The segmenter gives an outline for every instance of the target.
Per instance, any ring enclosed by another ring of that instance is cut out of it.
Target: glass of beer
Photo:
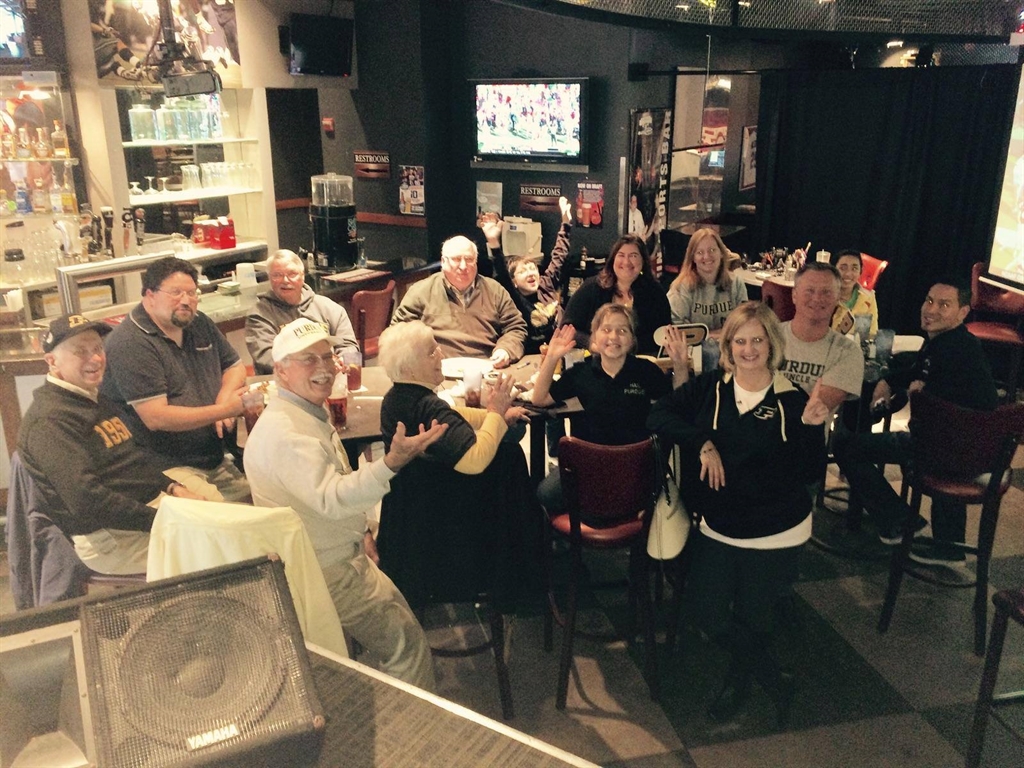
[[[362,383],[361,378],[362,362],[362,356],[359,350],[346,348],[342,352],[341,356],[344,372],[347,376],[347,383],[349,391],[356,391],[361,389]]]
[[[347,427],[347,413],[348,399],[347,394],[345,396],[328,398],[327,402],[333,424],[336,431],[344,431]]]
[[[264,409],[265,402],[264,397],[264,392],[260,389],[255,389],[246,392],[242,395],[243,415],[247,433],[251,433],[259,417]]]

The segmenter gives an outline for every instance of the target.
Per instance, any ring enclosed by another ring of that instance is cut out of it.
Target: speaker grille
[[[105,737],[99,747],[102,766],[131,768],[199,764],[300,731],[311,731],[312,706],[302,681],[302,669],[293,636],[287,624],[280,589],[257,568],[208,579],[194,579],[117,598],[83,608],[85,648],[91,669],[93,712]]]

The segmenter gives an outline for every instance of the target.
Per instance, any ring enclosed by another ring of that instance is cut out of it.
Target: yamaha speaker
[[[162,768],[166,766],[297,766],[313,764],[317,760],[325,723],[281,561],[272,556],[153,583],[144,587],[10,615],[0,623],[0,768],[28,765],[99,766],[106,768]]]

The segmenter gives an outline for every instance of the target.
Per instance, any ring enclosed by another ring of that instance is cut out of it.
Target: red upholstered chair
[[[971,295],[972,321],[966,324],[969,331],[983,342],[1010,352],[1009,370],[1005,384],[1008,402],[1015,402],[1017,384],[1024,355],[1024,335],[1020,329],[1024,319],[1024,296],[999,288],[979,280],[985,269],[984,262],[976,262],[972,268]]]
[[[977,556],[976,578],[973,582],[964,580],[950,581],[910,569],[909,554],[914,541],[929,541],[908,530],[891,557],[889,582],[877,630],[884,633],[890,625],[904,572],[934,584],[956,587],[974,587],[975,652],[979,657],[985,652],[989,566],[1002,498],[1010,487],[1011,476],[1010,463],[1024,432],[1024,404],[1005,405],[993,411],[976,411],[960,407],[921,391],[911,396],[911,411],[913,415],[914,458],[904,475],[904,498],[909,487],[913,514],[919,514],[923,495],[982,506],[977,545],[957,544],[963,551]]]
[[[1002,722],[1009,730],[1013,730],[1011,724],[1002,718],[996,708],[1010,703],[1024,700],[1024,691],[1019,691],[994,695],[1005,636],[1010,618],[1019,625],[1024,626],[1024,588],[1014,590],[1008,590],[997,592],[992,599],[995,609],[989,647],[985,663],[966,759],[966,768],[977,768],[981,762],[984,735],[990,713]]]
[[[355,293],[351,301],[352,319],[357,340],[364,359],[377,356],[378,346],[378,339],[381,333],[390,324],[394,300],[395,281],[390,280],[385,288],[376,291],[362,290]]]
[[[878,281],[884,271],[890,262],[879,259],[861,252],[862,268],[858,283],[864,288],[868,290],[874,291]]]
[[[795,307],[792,296],[794,287],[775,282],[769,279],[764,281],[761,287],[761,300],[772,309],[781,322],[792,320],[795,315]]]
[[[578,589],[583,570],[583,550],[588,549],[629,549],[629,605],[632,618],[639,612],[643,626],[645,650],[644,673],[653,699],[658,695],[653,613],[650,595],[646,543],[653,506],[657,472],[653,440],[622,446],[604,446],[570,437],[562,437],[559,444],[559,458],[564,510],[549,512],[549,532],[569,540],[571,561],[565,617],[559,613],[553,592],[549,592],[550,609],[545,616],[544,641],[546,651],[552,649],[553,620],[558,620],[563,630],[556,708],[565,709],[576,625]],[[546,557],[551,558],[551,546],[545,546]]]

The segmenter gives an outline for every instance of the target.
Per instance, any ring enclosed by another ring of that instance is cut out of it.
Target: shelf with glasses
[[[0,164],[7,163],[57,163],[62,164],[67,163],[73,166],[77,166],[80,162],[78,158],[74,157],[49,157],[41,158],[33,156],[28,158],[18,157],[0,157]]]
[[[200,145],[219,145],[249,143],[257,143],[259,139],[248,137],[240,137],[232,138],[225,137],[221,138],[177,140],[148,140],[122,141],[122,148],[149,148],[172,147],[186,147]]]
[[[260,193],[263,189],[248,187],[214,187],[179,191],[135,194],[129,195],[129,203],[133,206],[141,206],[184,202],[188,201]]]

